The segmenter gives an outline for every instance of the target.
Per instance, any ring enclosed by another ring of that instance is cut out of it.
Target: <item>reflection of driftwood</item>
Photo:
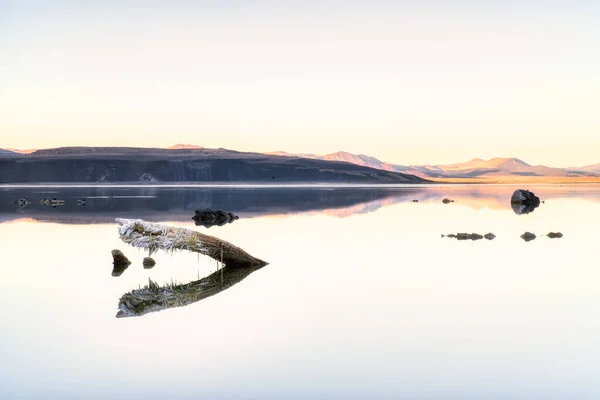
[[[185,284],[159,286],[150,280],[148,285],[143,288],[134,290],[123,295],[119,301],[119,310],[116,317],[123,317],[140,316],[148,313],[176,307],[185,306],[217,294],[241,281],[253,272],[262,268],[264,265],[242,268],[227,266],[202,279]]]
[[[240,248],[218,238],[187,229],[167,226],[148,222],[141,220],[115,219],[119,226],[120,237],[125,242],[135,247],[147,249],[152,253],[160,249],[168,251],[178,250],[187,250],[203,254],[230,266],[265,266],[266,262],[252,256]]]

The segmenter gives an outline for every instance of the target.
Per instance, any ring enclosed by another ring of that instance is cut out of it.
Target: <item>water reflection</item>
[[[222,280],[213,260],[187,252],[153,255],[157,263],[151,271],[141,268],[146,252],[121,248],[133,263],[118,279],[109,276],[110,250],[123,246],[110,211],[99,215],[111,223],[91,224],[56,223],[74,200],[61,193],[38,196],[65,199],[66,205],[35,214],[24,212],[18,222],[0,224],[3,249],[0,262],[3,333],[0,348],[4,362],[0,367],[1,398],[79,398],[83,399],[122,398],[126,392],[130,399],[238,398],[243,399],[324,398],[415,399],[600,399],[596,367],[600,361],[600,324],[595,316],[600,303],[596,221],[600,219],[599,190],[596,186],[564,188],[529,188],[547,202],[529,216],[515,216],[508,202],[515,187],[448,186],[427,188],[403,197],[400,190],[390,191],[391,196],[377,198],[359,193],[366,201],[322,209],[299,210],[284,218],[258,217],[246,211],[236,223],[209,231],[271,262],[269,269],[230,271],[247,275],[237,287],[190,305],[138,318],[115,318],[119,299],[150,279],[161,287],[175,286],[174,295],[186,290],[165,282],[196,282],[196,289],[229,287],[237,279],[224,268]],[[440,233],[492,232],[498,236],[493,241],[440,239]],[[277,207],[264,207],[241,189],[231,198],[273,216],[283,214]],[[197,204],[180,211],[185,227],[204,232],[190,219]],[[146,210],[152,220],[171,221],[172,210]],[[536,233],[537,239],[527,243],[519,237],[527,231]],[[133,200],[106,194],[116,204]],[[563,239],[550,239],[547,232],[563,232]],[[18,205],[12,203],[10,213],[0,216],[14,218]],[[81,208],[83,219],[93,217],[85,206]],[[53,217],[53,223],[39,223],[39,217]],[[442,205],[443,197],[454,199],[455,203]],[[136,210],[125,211],[123,216],[136,217]]]
[[[150,280],[145,287],[133,290],[125,294],[120,298],[118,306],[119,310],[116,315],[117,318],[137,316],[141,316],[149,313],[192,304],[228,289],[240,282],[252,273],[264,267],[266,265],[256,265],[252,267],[225,266],[217,271],[201,279],[184,284],[169,284],[161,286]]]
[[[0,187],[0,222],[24,218],[61,223],[113,223],[116,217],[145,219],[149,220],[190,221],[196,210],[205,208],[226,210],[244,218],[268,215],[281,215],[299,213],[320,213],[343,218],[351,215],[368,213],[397,203],[412,202],[416,208],[422,203],[439,202],[448,197],[454,201],[453,205],[462,205],[475,209],[507,209],[516,185],[428,185],[415,186],[352,188],[337,187],[333,188],[218,188],[128,187],[116,188],[94,187],[50,188]],[[577,185],[531,185],[531,189],[541,198],[547,201],[577,197],[589,201],[600,202],[600,186],[588,185],[584,188]],[[59,207],[41,206],[39,199],[54,198],[64,199],[64,204]],[[523,213],[531,210],[519,207],[514,212]]]
[[[291,190],[282,188],[234,188],[224,189],[202,188],[139,187],[131,188],[106,188],[102,187],[84,188],[77,187],[67,188],[0,188],[0,221],[24,218],[63,223],[113,223],[115,218],[140,218],[149,220],[190,221],[198,209],[222,209],[243,217],[325,211],[333,215],[344,216],[360,213],[371,212],[386,205],[393,204],[422,193],[427,189],[420,187],[384,188],[296,188]],[[47,197],[49,192],[66,200],[60,209],[43,207],[39,204],[38,199]],[[31,199],[31,204],[22,209],[15,203],[19,198]],[[76,200],[85,200],[85,205],[78,205]]]

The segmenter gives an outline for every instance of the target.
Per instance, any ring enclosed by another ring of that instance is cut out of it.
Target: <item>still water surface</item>
[[[468,186],[449,186],[378,188],[277,188],[0,188],[0,290],[2,330],[0,337],[0,398],[155,399],[401,399],[600,399],[598,368],[600,364],[600,268],[597,255],[600,244],[600,186],[529,186],[545,203],[528,215],[516,215],[508,201],[516,187],[508,185]],[[270,263],[233,287],[193,304],[129,318],[116,318],[118,300],[123,294],[146,284],[149,278],[161,284],[197,280],[218,270],[215,260],[185,252],[154,254],[157,265],[149,271],[141,266],[146,253],[120,242],[114,218],[137,218],[189,228],[224,239]],[[206,207],[234,212],[241,218],[226,226],[206,228],[193,225],[193,210]],[[121,249],[133,263],[120,277],[112,277],[112,249]],[[457,241],[440,235],[460,232],[495,233],[495,240]],[[38,204],[40,198],[65,199],[65,205],[54,208]],[[527,230],[538,235],[537,239],[526,243],[519,236]],[[555,240],[541,235],[560,230],[565,236]],[[12,203],[21,197],[33,202],[24,208]],[[442,204],[443,197],[454,199],[454,203]],[[76,199],[85,199],[87,204],[78,206]]]

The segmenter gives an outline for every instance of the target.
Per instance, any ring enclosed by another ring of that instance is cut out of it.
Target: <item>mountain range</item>
[[[558,168],[541,165],[531,165],[517,158],[494,158],[487,160],[477,158],[461,163],[438,165],[402,165],[382,161],[374,157],[362,154],[354,154],[342,151],[324,155],[305,153],[294,154],[280,151],[263,153],[240,152],[224,149],[207,149],[201,146],[186,144],[176,144],[167,149],[161,148],[87,147],[68,147],[52,149],[30,150],[0,149],[0,156],[10,159],[21,159],[28,165],[35,160],[39,162],[50,156],[55,164],[58,158],[76,157],[80,163],[82,158],[93,157],[96,164],[99,158],[119,158],[121,165],[128,158],[137,159],[138,164],[143,160],[153,159],[154,167],[159,160],[179,160],[192,170],[181,173],[166,173],[163,168],[160,178],[150,171],[139,172],[145,168],[141,165],[136,166],[139,173],[127,177],[134,180],[166,181],[192,180],[213,181],[215,170],[208,174],[207,164],[208,160],[215,165],[221,165],[219,171],[227,167],[221,164],[224,159],[229,160],[229,164],[239,163],[237,172],[217,173],[218,180],[228,181],[249,180],[255,181],[276,180],[275,176],[284,181],[304,180],[313,181],[359,181],[370,180],[422,182],[428,180],[445,182],[450,181],[489,182],[600,180],[600,163],[580,167]],[[103,172],[89,177],[93,182],[96,178],[101,180],[121,179],[115,177],[109,178],[111,166],[86,166],[96,171],[104,168]],[[29,177],[21,176],[16,172],[9,177],[0,175],[0,181],[27,181]],[[242,168],[242,164],[258,166],[256,162],[260,164],[259,172]],[[348,164],[367,168],[367,170],[347,170]],[[68,181],[73,178],[72,173],[59,178]],[[190,164],[195,159],[205,164]],[[321,178],[313,174],[321,170]],[[368,172],[368,169],[377,170],[381,173]],[[380,175],[384,171],[393,175]],[[239,173],[241,167],[245,173]],[[302,169],[305,173],[299,174]]]
[[[600,178],[600,164],[596,164],[582,167],[558,168],[541,165],[531,165],[517,158],[495,158],[488,160],[477,158],[461,163],[441,165],[402,165],[385,162],[371,156],[340,151],[322,156],[311,154],[294,154],[282,152],[267,153],[289,156],[312,158],[317,159],[341,161],[383,170],[395,172],[400,172],[417,176],[425,179],[438,180],[468,180],[475,181],[508,180],[512,181],[560,178]]]
[[[316,182],[363,183],[427,183],[427,180],[409,174],[372,168],[345,162],[297,157],[285,157],[260,153],[240,152],[224,149],[210,149],[189,145],[177,145],[171,148],[103,147],[67,147],[37,150],[30,154],[0,154],[0,183],[38,183],[133,182],[156,183],[166,182],[221,183],[235,182],[304,183]]]

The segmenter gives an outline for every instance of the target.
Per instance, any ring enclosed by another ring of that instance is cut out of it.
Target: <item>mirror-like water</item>
[[[599,269],[595,251],[600,243],[600,186],[578,185],[528,186],[544,202],[530,214],[517,215],[509,203],[515,185],[380,187],[376,188],[46,188],[0,187],[0,272],[0,315],[3,325],[0,341],[0,397],[101,399],[106,398],[153,399],[215,398],[258,399],[350,398],[473,399],[600,399],[597,366],[600,362]],[[270,263],[210,296],[180,307],[169,308],[132,318],[116,318],[120,296],[148,284],[148,278],[160,285],[183,284],[211,276],[227,284],[228,270],[222,279],[216,260],[188,252],[157,252],[153,269],[144,269],[141,261],[149,254],[121,242],[114,218],[137,218],[190,229],[225,240]],[[192,216],[200,208],[222,209],[241,216],[234,223],[208,228],[195,225]],[[133,262],[119,277],[112,277],[112,249],[119,249]],[[496,235],[493,240],[458,240],[441,235],[462,232]],[[43,198],[64,200],[64,205],[44,206],[39,203]],[[526,242],[520,236],[526,232],[536,233],[536,239]],[[544,234],[561,231],[563,238],[551,239]],[[445,196],[455,202],[443,205]],[[22,197],[32,203],[17,204]]]

